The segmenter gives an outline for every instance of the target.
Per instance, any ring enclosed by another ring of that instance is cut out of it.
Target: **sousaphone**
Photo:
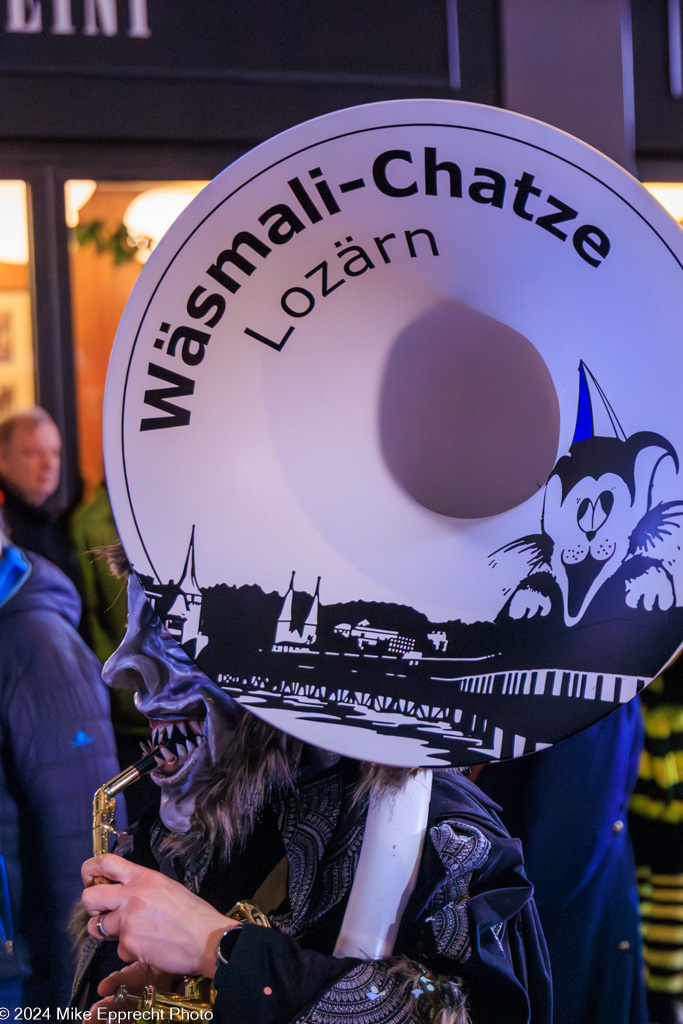
[[[245,154],[207,186],[173,224],[143,269],[117,333],[107,385],[105,420],[106,469],[117,525],[135,571],[184,648],[211,677],[257,715],[301,738],[352,757],[404,766],[465,765],[532,752],[590,724],[639,692],[678,652],[683,636],[681,419],[683,250],[680,228],[632,176],[597,151],[552,127],[501,109],[441,100],[407,100],[350,108],[298,125]]]

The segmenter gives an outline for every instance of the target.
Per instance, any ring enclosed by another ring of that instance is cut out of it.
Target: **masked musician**
[[[138,707],[150,720],[153,742],[160,745],[153,777],[161,793],[160,810],[145,814],[133,836],[112,853],[87,861],[83,867],[83,905],[88,918],[73,1006],[115,1013],[114,994],[122,984],[132,993],[153,982],[159,991],[169,987],[171,974],[199,974],[214,979],[213,1020],[235,1024],[303,1022],[373,1024],[434,1020],[446,1024],[542,1024],[551,1018],[549,965],[518,842],[510,838],[491,803],[456,769],[434,771],[427,831],[415,883],[389,955],[334,956],[358,865],[369,810],[369,794],[397,793],[411,772],[348,760],[294,740],[251,715],[199,670],[165,629],[136,577],[130,575],[128,633],[104,669],[109,686],[134,686]],[[224,916],[237,901],[252,899],[270,912],[271,929]],[[382,855],[389,870],[392,853],[390,845]]]

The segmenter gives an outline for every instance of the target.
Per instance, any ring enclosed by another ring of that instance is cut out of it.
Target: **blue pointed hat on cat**
[[[660,455],[652,469],[652,475],[663,458],[671,457],[677,472],[679,468],[678,455],[672,444],[660,434],[649,431],[638,431],[630,435],[626,434],[604,391],[582,359],[579,364],[579,390],[576,421],[573,439],[567,454],[559,459],[549,477],[560,476],[565,497],[580,478],[587,477],[597,479],[607,472],[614,472],[625,480],[633,497],[635,492],[634,469],[638,453],[647,448],[660,448]]]
[[[582,360],[579,365],[579,393],[576,424],[572,444],[595,436],[612,437],[625,441],[626,436],[616,415],[604,392],[593,375]]]

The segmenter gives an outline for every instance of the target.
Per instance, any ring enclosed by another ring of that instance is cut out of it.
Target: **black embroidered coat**
[[[342,759],[332,768],[267,809],[244,850],[225,867],[213,862],[192,888],[226,913],[237,899],[248,899],[284,851],[288,862],[287,897],[273,916],[273,929],[247,925],[240,931],[227,965],[219,967],[215,979],[217,993],[213,1021],[225,1024],[399,1024],[426,1019],[424,1000],[402,970],[404,959],[417,962],[436,974],[456,979],[466,996],[472,1024],[551,1024],[550,974],[546,948],[523,865],[520,844],[509,837],[492,802],[465,777],[451,771],[435,771],[428,832],[417,883],[404,914],[391,960],[370,962],[332,956],[359,856],[368,803],[353,805],[349,795],[358,775],[355,763]],[[101,945],[79,986],[74,1006],[87,1009],[94,1000],[97,981],[119,965],[109,944]],[[149,832],[137,836],[133,858],[151,866]],[[161,862],[161,869],[171,874],[170,866]]]

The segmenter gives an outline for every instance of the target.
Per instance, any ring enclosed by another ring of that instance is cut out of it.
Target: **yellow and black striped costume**
[[[676,1004],[683,999],[683,664],[679,661],[640,694],[645,726],[645,739],[636,786],[631,800],[629,825],[637,864],[646,974],[651,1020],[663,1023],[676,1020]]]

